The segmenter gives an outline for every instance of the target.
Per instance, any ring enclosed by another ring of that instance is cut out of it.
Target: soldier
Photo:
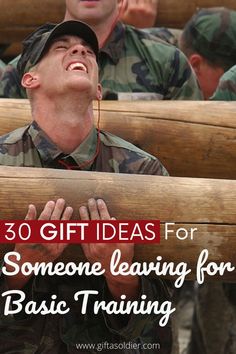
[[[166,175],[167,171],[157,159],[123,140],[108,133],[95,129],[92,103],[94,99],[101,100],[102,96],[101,86],[98,82],[98,43],[95,33],[86,24],[76,21],[65,21],[42,35],[38,30],[24,41],[23,52],[18,64],[19,74],[30,101],[33,121],[30,125],[16,130],[0,138],[0,165],[23,166],[87,170],[91,171]],[[163,354],[171,353],[172,343],[172,332],[170,322],[164,327],[159,326],[159,316],[155,314],[119,316],[100,311],[95,319],[93,308],[94,301],[119,301],[122,293],[129,300],[139,299],[142,294],[147,295],[149,300],[154,300],[163,303],[168,297],[168,291],[165,283],[158,278],[152,279],[133,276],[122,276],[115,277],[110,273],[108,263],[114,248],[122,249],[122,261],[132,262],[134,249],[132,244],[95,245],[91,244],[85,247],[85,256],[92,262],[100,261],[105,271],[105,277],[73,276],[69,277],[25,276],[9,277],[0,277],[1,293],[6,290],[7,284],[11,288],[23,288],[26,294],[26,300],[41,302],[43,298],[50,302],[53,293],[61,300],[66,300],[71,310],[64,315],[28,316],[22,311],[15,316],[5,316],[0,313],[0,353],[42,353],[58,354],[90,352],[83,349],[82,344],[95,347],[89,351],[95,353],[102,348],[97,346],[102,342],[120,344],[118,353],[138,353],[144,353],[145,343],[149,345],[148,353],[156,353],[158,344],[158,353]],[[42,252],[42,247],[26,247],[26,245],[15,245],[23,260],[54,261],[63,251],[56,245],[53,252]],[[81,302],[73,302],[73,296],[78,290],[95,289],[99,295],[90,298],[90,305],[84,315],[81,310]],[[96,211],[96,206],[93,199],[89,207]],[[125,349],[124,343],[129,343],[131,350]],[[0,310],[3,311],[4,306],[2,296]],[[31,218],[35,218],[34,211],[29,211]],[[86,219],[86,208],[83,215]],[[109,214],[105,211],[107,219]]]
[[[234,283],[208,282],[198,287],[196,295],[191,339],[187,353],[190,354],[232,354],[236,353],[236,284]],[[236,66],[234,66],[220,78],[220,82],[215,92],[209,100],[222,100],[227,101],[236,100]]]
[[[219,85],[218,86],[215,92],[211,98],[210,97],[211,100],[230,101],[235,101],[236,99],[236,65],[234,65],[231,69],[226,72],[220,79]]]
[[[225,83],[224,76],[228,77],[228,73],[223,74],[236,62],[236,12],[225,8],[200,9],[186,25],[180,39],[180,47],[187,56],[196,73],[205,98],[208,99],[213,95],[212,99],[217,100],[220,96],[227,98],[222,95],[226,87]],[[231,284],[213,283],[208,282],[199,286],[196,293],[191,338],[187,353],[190,354],[234,354],[236,351],[236,322],[235,301],[232,300],[235,293],[235,285]],[[220,80],[220,90],[215,91]]]
[[[66,0],[66,11],[64,20],[80,20],[90,24],[97,35],[99,42],[100,52],[99,56],[100,74],[100,81],[103,87],[103,99],[182,99],[189,100],[201,98],[201,94],[194,74],[184,55],[178,49],[163,42],[138,29],[125,25],[118,21],[119,17],[119,5],[122,0],[102,0],[91,3],[82,1],[72,0]],[[26,97],[24,90],[22,90],[17,72],[15,68],[17,60],[7,67],[0,84],[0,97],[18,98],[22,98]],[[48,30],[47,24],[44,31]],[[39,30],[43,32],[44,27]]]
[[[219,80],[223,73],[235,64],[236,58],[236,11],[234,11],[222,7],[218,8],[201,9],[191,18],[184,28],[180,39],[179,48],[185,53],[196,74],[205,99],[207,99],[212,96],[219,82]]]

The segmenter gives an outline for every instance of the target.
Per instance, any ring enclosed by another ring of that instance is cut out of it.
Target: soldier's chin
[[[72,89],[77,91],[75,92],[81,93],[81,94],[86,92],[91,94],[91,98],[93,98],[93,93],[96,89],[89,79],[88,78],[78,77],[80,78],[75,78],[75,79],[70,81],[69,85],[67,86]]]

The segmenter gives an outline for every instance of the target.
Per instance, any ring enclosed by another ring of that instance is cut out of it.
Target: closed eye
[[[68,49],[67,46],[63,45],[58,45],[54,48],[57,50],[64,49],[62,50],[67,50]]]
[[[86,49],[86,50],[88,54],[94,56],[95,58],[95,54],[93,50],[89,48]]]
[[[54,50],[67,50],[68,48],[68,43],[64,40],[60,40],[56,39],[52,42],[51,49]]]

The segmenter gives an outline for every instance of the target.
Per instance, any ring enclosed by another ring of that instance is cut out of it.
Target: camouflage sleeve
[[[180,50],[176,49],[176,50],[170,62],[170,74],[168,78],[167,76],[165,81],[169,83],[168,95],[167,93],[166,99],[181,100],[202,100],[203,98],[196,76],[186,57]]]
[[[165,167],[162,164],[157,158],[155,159],[151,159],[148,158],[144,159],[142,166],[141,164],[141,169],[139,173],[147,175],[156,175],[165,176],[169,176],[169,174]]]
[[[174,46],[163,42],[156,45],[152,41],[143,39],[143,41],[148,51],[146,57],[149,61],[149,64],[152,68],[152,75],[154,76],[157,87],[155,91],[163,93],[163,98],[167,100],[171,99],[174,100],[201,100],[203,97],[195,74],[185,55],[180,50]]]
[[[170,44],[174,45],[174,46],[178,47],[178,40],[182,31],[183,30],[169,28],[163,27],[154,27],[150,28],[142,29],[146,32],[152,35],[165,41]]]
[[[2,269],[4,262],[3,260],[0,260],[0,310],[0,326],[5,326],[9,323],[10,323],[14,321],[14,319],[18,320],[22,320],[23,318],[27,317],[23,310],[22,312],[21,310],[20,315],[15,316],[11,315],[6,316],[4,314],[5,300],[2,295],[4,292],[9,290],[5,277],[2,273]],[[32,285],[34,281],[33,277],[25,286],[22,290],[25,292],[26,296],[26,301],[32,300]]]
[[[173,340],[171,326],[171,317],[167,324],[163,327],[158,324],[161,316],[152,312],[151,314],[136,314],[132,313],[127,323],[124,326],[124,316],[118,319],[113,315],[104,314],[105,321],[112,332],[116,334],[120,337],[133,342],[138,339],[139,342],[148,344],[155,343],[160,345],[160,353],[170,353]],[[170,301],[170,294],[165,282],[158,278],[141,277],[141,289],[140,300],[142,295],[145,295],[150,302],[158,301],[159,306],[166,301]],[[150,348],[149,354],[156,353],[156,350],[152,351]]]
[[[1,79],[4,69],[6,65],[1,59],[0,61],[0,79]]]
[[[235,65],[221,77],[219,84],[215,92],[211,98],[210,99],[210,100],[229,101],[235,101],[236,99],[236,65]]]
[[[224,290],[221,282],[208,282],[199,286],[195,300],[195,306],[192,327],[191,339],[188,350],[188,354],[216,353],[225,354],[232,354],[236,353],[236,313],[235,308],[232,303],[229,302]],[[235,288],[233,288],[233,284],[229,284],[229,289],[231,286],[231,296],[235,296]],[[233,300],[233,301],[235,305],[235,300]]]
[[[5,301],[2,295],[0,298],[0,354],[6,354],[15,353],[19,354],[34,353],[38,352],[39,353],[62,354],[67,353],[66,349],[60,338],[58,326],[58,319],[57,315],[35,316],[25,314],[24,310],[20,311],[20,313],[13,315],[12,314],[4,315]],[[22,306],[24,306],[27,301],[32,300],[32,281],[29,281],[29,283],[23,290],[26,296],[26,300],[24,301]],[[4,280],[3,276],[0,276],[0,295],[4,292],[8,290],[6,283]],[[13,295],[12,299],[14,299]]]
[[[165,176],[169,176],[168,172],[161,162],[156,158],[150,155],[148,156],[141,156],[130,151],[128,153],[129,159],[121,163],[120,164],[120,168],[118,172],[122,173],[135,174],[152,175]],[[134,156],[138,156],[138,158],[136,157]]]
[[[0,68],[4,68],[6,65],[0,58]]]
[[[0,82],[0,97],[3,98],[26,98],[26,93],[24,89],[21,85],[20,77],[16,68],[17,63],[19,59],[19,57],[17,57],[13,60],[4,68]]]

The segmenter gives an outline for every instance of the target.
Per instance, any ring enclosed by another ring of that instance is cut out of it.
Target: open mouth
[[[82,71],[88,73],[88,69],[87,68],[84,64],[80,62],[75,62],[77,63],[73,63],[69,64],[66,70],[69,71]]]

